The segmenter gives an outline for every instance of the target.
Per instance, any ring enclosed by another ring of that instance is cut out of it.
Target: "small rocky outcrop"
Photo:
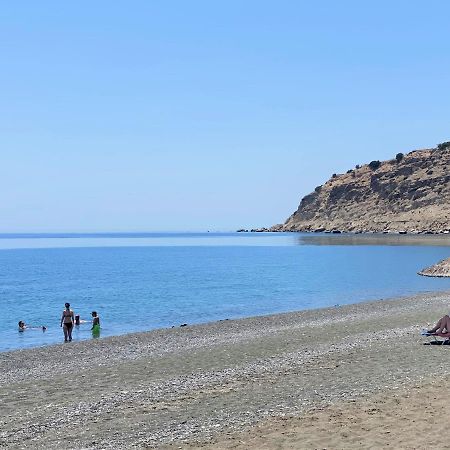
[[[432,149],[416,150],[404,155],[400,153],[392,160],[380,162],[376,161],[349,170],[343,174],[335,174],[324,184],[315,188],[313,192],[303,197],[298,208],[284,223],[271,227],[270,231],[376,232],[417,233],[448,233],[450,229],[450,142],[446,142]]]
[[[436,264],[430,267],[426,268],[419,272],[417,273],[420,275],[432,277],[450,277],[450,258],[443,260]]]

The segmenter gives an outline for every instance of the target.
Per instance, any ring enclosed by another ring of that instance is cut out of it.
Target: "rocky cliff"
[[[395,159],[381,162],[375,161],[348,171],[344,174],[334,175],[324,185],[316,187],[314,191],[302,199],[298,208],[283,224],[273,226],[270,231],[328,231],[369,232],[448,232],[450,228],[450,141],[432,149],[416,150],[404,155],[399,153]]]

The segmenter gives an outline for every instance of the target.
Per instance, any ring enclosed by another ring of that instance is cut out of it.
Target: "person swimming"
[[[64,342],[71,341],[72,341],[72,333],[74,322],[75,322],[73,309],[72,311],[70,308],[70,304],[69,303],[65,303],[65,308],[62,313],[60,326],[63,327],[64,337]]]
[[[88,322],[89,321],[80,318],[80,315],[75,315],[75,326],[79,326],[80,325]]]
[[[43,332],[47,330],[47,327],[45,326],[31,326],[24,323],[26,322],[20,321],[18,323],[19,332],[22,332],[26,330],[27,329],[39,329],[43,331]]]

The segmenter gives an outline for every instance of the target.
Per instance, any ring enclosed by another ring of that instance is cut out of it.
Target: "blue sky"
[[[297,207],[301,198],[332,175],[374,159],[389,159],[396,154],[450,140],[450,43],[447,20],[450,15],[450,4],[444,1],[338,1],[224,1],[220,2],[202,1],[87,1],[67,2],[44,1],[4,2],[0,7],[0,61],[1,211],[0,232],[89,231],[233,230],[239,227],[267,226],[284,221]]]

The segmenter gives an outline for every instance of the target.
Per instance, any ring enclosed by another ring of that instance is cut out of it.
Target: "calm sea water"
[[[101,337],[151,329],[288,311],[316,308],[437,290],[450,290],[450,279],[427,278],[416,275],[418,270],[450,255],[450,238],[446,236],[385,236],[290,234],[239,234],[235,233],[173,234],[147,234],[59,235],[0,235],[0,351],[62,342],[62,333],[59,322],[64,303],[69,300],[76,314],[88,320],[93,309],[99,312],[102,322]],[[47,325],[47,332],[30,329],[21,334],[16,330],[19,319],[36,326]],[[91,339],[90,324],[84,324],[74,330],[74,339]]]

